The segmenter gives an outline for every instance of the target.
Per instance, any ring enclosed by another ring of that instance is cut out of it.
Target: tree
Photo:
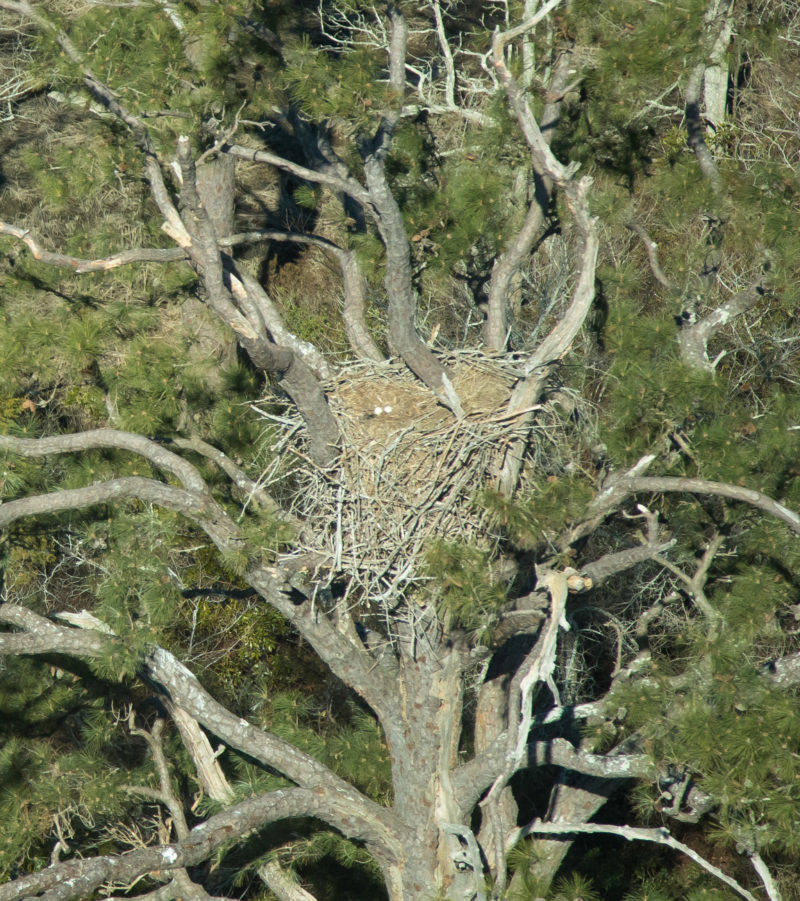
[[[742,898],[792,885],[800,735],[793,707],[798,665],[795,583],[798,507],[795,293],[796,137],[774,140],[787,114],[775,85],[789,80],[799,21],[787,4],[618,2],[599,17],[592,2],[487,5],[322,3],[317,11],[247,3],[36,4],[2,0],[10,59],[32,51],[44,64],[15,98],[5,174],[10,188],[3,353],[5,596],[0,611],[6,731],[0,898],[256,897],[265,887],[282,900],[334,895],[311,866],[324,853],[359,869],[392,899],[535,897],[550,892],[562,867],[561,893],[591,895],[578,863],[563,864],[574,835],[599,833],[664,845],[698,863],[670,886],[678,892],[723,885]],[[223,626],[253,636],[231,667],[195,649]],[[610,863],[594,876],[609,896],[636,888]],[[314,660],[330,674],[325,710],[314,699]],[[46,119],[46,151],[30,152],[37,115]],[[726,849],[714,864],[705,846],[713,840]],[[302,641],[288,660],[289,626]],[[230,607],[196,600],[217,593]]]

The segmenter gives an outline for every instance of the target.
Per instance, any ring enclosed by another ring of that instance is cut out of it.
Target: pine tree
[[[160,2],[113,5],[0,0],[9,115],[4,123],[0,346],[0,426],[4,593],[0,611],[0,898],[187,897],[550,899],[796,897],[799,731],[796,724],[798,531],[797,138],[789,129],[798,21],[789,3],[686,0],[495,4],[409,3]]]

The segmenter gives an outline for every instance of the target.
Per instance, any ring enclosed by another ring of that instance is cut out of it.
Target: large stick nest
[[[425,553],[436,540],[459,541],[494,553],[501,539],[475,500],[481,489],[494,487],[504,452],[515,439],[528,438],[527,471],[543,476],[563,469],[575,441],[568,438],[574,427],[563,409],[563,388],[559,393],[562,403],[543,403],[533,425],[506,411],[512,385],[519,376],[512,357],[487,357],[477,351],[449,353],[445,358],[466,414],[460,421],[438,403],[432,393],[401,364],[360,362],[344,366],[328,391],[328,401],[342,433],[342,453],[334,466],[323,471],[309,462],[304,450],[304,430],[294,414],[279,418],[286,430],[279,444],[283,457],[299,461],[288,480],[285,470],[265,478],[278,490],[287,490],[292,512],[309,526],[300,537],[301,553],[322,554],[329,563],[332,578],[343,584],[345,602],[395,605],[404,592],[426,579]]]

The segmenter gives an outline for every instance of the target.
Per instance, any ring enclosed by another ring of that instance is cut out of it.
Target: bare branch
[[[371,210],[369,193],[352,177],[345,178],[326,172],[320,172],[294,163],[276,154],[263,150],[257,150],[238,145],[224,145],[222,151],[238,158],[254,162],[265,162],[307,181],[317,184],[322,184],[344,193],[361,203],[366,209]]]
[[[186,490],[198,494],[207,494],[207,488],[204,481],[194,466],[157,443],[138,434],[112,429],[98,429],[76,433],[51,436],[35,439],[18,438],[8,435],[0,435],[0,449],[28,458],[36,458],[54,454],[71,453],[97,448],[113,448],[137,454],[147,459],[156,466],[178,478]]]
[[[656,555],[656,561],[678,577],[685,587],[686,592],[694,602],[697,608],[705,617],[709,625],[709,641],[715,640],[722,622],[721,614],[711,604],[706,597],[704,589],[708,571],[714,557],[724,543],[724,538],[718,531],[711,539],[707,541],[705,549],[695,572],[692,576],[688,576],[678,567]]]
[[[594,298],[594,287],[598,242],[596,219],[589,214],[588,192],[592,182],[587,176],[575,181],[576,163],[565,166],[556,159],[545,140],[523,92],[506,65],[503,52],[509,33],[517,34],[517,29],[505,33],[495,32],[492,44],[492,64],[505,90],[508,101],[528,145],[536,170],[563,191],[574,218],[582,244],[575,285],[569,306],[561,319],[521,367],[526,376],[516,385],[508,406],[510,412],[530,407],[538,401],[546,374],[542,368],[564,357],[581,328]],[[510,497],[516,487],[521,469],[525,446],[525,440],[518,440],[510,443],[498,477],[500,491]],[[529,413],[526,422],[533,417]]]
[[[782,896],[780,891],[765,862],[757,852],[753,851],[748,854],[751,863],[762,882],[769,901],[782,901]]]
[[[280,312],[259,281],[247,273],[231,264],[231,292],[237,303],[248,309],[248,317],[258,322],[261,341],[258,347],[246,348],[255,363],[271,371],[287,372],[290,366],[285,369],[271,370],[265,365],[269,359],[258,362],[265,353],[264,346],[268,343],[275,344],[276,351],[291,352],[296,360],[307,367],[317,379],[326,379],[331,377],[331,371],[328,363],[316,346],[299,338],[288,330]],[[273,342],[265,342],[264,327],[269,333]]]
[[[170,699],[165,697],[164,702],[168,712],[177,726],[183,742],[194,763],[198,779],[203,790],[208,796],[222,803],[230,803],[233,798],[233,793],[220,765],[217,755],[213,751],[207,736],[193,717]]]
[[[654,772],[653,763],[645,753],[619,753],[612,755],[598,755],[576,748],[567,739],[557,738],[545,741],[533,740],[527,743],[524,755],[519,764],[519,770],[534,766],[554,765],[584,775],[610,779],[630,779],[637,778],[652,779]],[[505,763],[508,745],[508,731],[504,730],[479,754],[456,770],[453,776],[453,783],[456,796],[464,809],[470,809],[475,802],[493,782]],[[582,719],[589,715],[596,715],[601,712],[597,703],[580,708],[558,708],[555,712],[561,715],[569,711],[570,719]],[[548,715],[543,722],[552,721]]]
[[[275,230],[265,230],[233,236],[237,241],[270,239],[276,241],[297,243],[318,247],[336,258],[341,268],[344,292],[343,317],[347,334],[352,349],[359,358],[381,361],[385,358],[375,344],[367,328],[365,320],[365,284],[355,253],[319,236]],[[252,288],[248,281],[247,288]]]
[[[627,497],[635,493],[646,492],[657,493],[676,492],[723,497],[748,504],[760,509],[788,525],[791,530],[800,534],[800,516],[791,510],[761,492],[747,488],[703,479],[649,476],[643,477],[630,477],[626,475],[622,477],[598,496],[592,504],[597,508],[606,511],[618,506]]]
[[[568,308],[560,320],[521,367],[525,375],[515,387],[508,405],[509,412],[530,408],[538,402],[552,364],[566,355],[582,326],[591,307],[595,292],[594,282],[599,241],[594,218],[588,216],[587,192],[592,179],[584,178],[564,192],[573,198],[573,213],[583,238],[583,242],[576,281]],[[511,496],[516,488],[522,466],[526,441],[517,440],[510,443],[498,477],[499,490],[507,496]],[[524,422],[532,421],[534,413],[527,413]]]
[[[724,114],[724,105],[727,92],[727,68],[723,75],[722,66],[732,33],[733,0],[723,0],[721,11],[718,3],[710,4],[705,17],[705,29],[708,48],[706,58],[692,69],[686,88],[684,113],[687,132],[687,143],[694,153],[701,171],[708,180],[717,196],[721,196],[724,186],[719,170],[705,140],[706,127],[702,117],[700,103],[704,85],[706,101],[712,100],[711,119],[715,127],[720,122],[720,110]]]
[[[558,705],[561,701],[553,678],[558,633],[560,628],[570,629],[565,616],[567,593],[567,573],[549,570],[539,574],[538,586],[549,590],[552,605],[549,618],[533,648],[517,670],[508,693],[507,741],[504,765],[481,805],[493,826],[495,857],[495,877],[500,887],[495,890],[502,894],[506,878],[505,838],[498,806],[501,794],[514,774],[518,771],[526,757],[528,737],[533,719],[531,700],[533,691],[541,681],[546,681]]]
[[[496,260],[488,287],[487,316],[484,332],[484,341],[488,351],[503,352],[507,339],[508,293],[513,275],[517,272],[531,251],[536,240],[541,234],[553,186],[552,179],[545,175],[541,179],[541,191],[535,191],[529,205],[524,223],[508,247]],[[561,54],[555,66],[548,90],[549,99],[542,112],[542,133],[545,143],[549,146],[554,135],[559,116],[564,90],[570,75],[573,55],[570,51]]]
[[[455,100],[456,77],[453,56],[448,42],[443,20],[440,0],[430,0],[430,5],[434,15],[437,37],[444,62],[445,70],[445,86],[444,90],[445,104],[448,109],[458,110]]]
[[[194,674],[163,648],[152,647],[142,661],[141,675],[164,696],[224,742],[302,786],[314,790],[321,796],[330,791],[343,816],[349,817],[370,835],[370,840],[388,847],[392,844],[393,817],[391,813],[368,799],[352,786],[337,776],[323,764],[281,739],[236,716],[212,698],[200,684]],[[98,631],[58,627],[24,607],[9,603],[0,604],[0,621],[25,629],[25,633],[0,633],[0,656],[15,654],[65,653],[83,657],[95,657],[103,653],[115,639]],[[335,819],[325,821],[344,832],[348,831]]]
[[[223,470],[246,497],[248,504],[252,500],[257,506],[267,511],[280,520],[298,527],[302,525],[295,517],[283,510],[273,498],[265,491],[263,487],[253,480],[225,454],[219,449],[197,437],[187,438],[174,437],[170,440],[173,445],[181,449],[193,451],[212,461]],[[2,441],[0,437],[0,447]]]
[[[521,829],[517,840],[527,834],[562,834],[571,833],[616,835],[630,841],[637,840],[661,844],[681,852],[691,859],[703,869],[723,882],[748,901],[757,901],[756,897],[734,879],[706,860],[688,846],[678,841],[664,827],[653,829],[625,826],[617,826],[591,823],[575,824],[542,822],[537,819]]]
[[[694,324],[687,323],[682,326],[678,335],[678,342],[682,361],[692,368],[699,369],[714,370],[714,364],[708,359],[707,346],[708,342],[718,330],[725,326],[734,318],[749,310],[762,300],[766,292],[763,279],[760,279],[749,287],[735,295],[722,305]]]
[[[671,290],[673,286],[661,268],[658,258],[657,251],[658,245],[651,238],[643,226],[634,220],[632,220],[625,224],[627,228],[635,233],[641,240],[644,246],[652,274],[657,281],[664,287]]]
[[[24,242],[35,260],[46,264],[70,269],[79,274],[96,271],[105,271],[138,262],[150,262],[163,263],[187,260],[187,253],[179,248],[135,248],[97,259],[89,260],[44,250],[30,234],[28,230],[0,221],[0,234],[16,238]]]
[[[155,720],[150,730],[135,726],[135,715],[132,708],[128,720],[130,733],[144,739],[150,750],[159,780],[160,790],[153,795],[166,806],[172,819],[177,837],[182,840],[188,836],[189,830],[181,803],[176,796],[172,787],[169,773],[169,769],[163,747],[163,732],[164,720],[160,718]],[[128,786],[129,791],[145,794],[153,791],[143,786]]]
[[[245,800],[212,817],[190,831],[187,837],[171,844],[140,849],[120,855],[109,855],[69,860],[0,885],[0,901],[16,901],[38,895],[47,901],[64,901],[89,897],[102,884],[111,881],[128,883],[152,871],[168,871],[197,865],[209,859],[216,849],[234,840],[241,839],[251,830],[288,818],[310,816],[327,821],[342,820],[342,810],[337,796],[322,790],[294,788],[276,791]],[[370,841],[373,833],[368,824],[345,816],[339,828],[350,837]]]
[[[276,861],[269,861],[258,868],[259,875],[272,893],[281,901],[316,901],[315,897],[287,874]]]
[[[232,302],[231,294],[225,285],[224,272],[216,235],[212,222],[199,197],[196,180],[196,172],[189,139],[183,135],[178,139],[177,154],[181,172],[181,202],[186,226],[191,238],[188,249],[195,267],[202,278],[209,306],[239,337],[252,346],[263,341],[263,326],[252,316],[242,315]],[[289,358],[280,361],[284,368],[288,368]]]
[[[389,341],[392,350],[400,355],[407,366],[458,418],[463,418],[464,412],[448,372],[420,339],[415,328],[416,301],[412,279],[410,246],[402,213],[386,178],[385,161],[394,129],[399,120],[404,80],[407,27],[400,10],[393,6],[390,12],[391,36],[389,51],[390,82],[398,100],[397,110],[385,109],[375,137],[363,150],[364,170],[371,206],[377,213],[376,224],[386,251],[386,268],[385,285],[388,299]]]
[[[594,585],[599,585],[614,575],[624,571],[649,560],[657,559],[659,554],[673,546],[676,542],[672,539],[659,544],[628,548],[621,551],[605,555],[597,560],[582,567],[580,572],[589,578]]]
[[[500,32],[496,33],[495,40],[497,44],[498,50],[502,52],[504,45],[514,39],[532,30],[536,25],[550,14],[563,0],[548,0],[548,2],[529,19],[523,22],[519,25],[504,32]]]
[[[136,499],[159,505],[188,517],[226,543],[234,539],[238,531],[210,496],[201,497],[154,480],[140,477],[122,477],[76,489],[65,489],[50,493],[5,502],[0,505],[0,528],[4,528],[23,517],[55,513],[109,503],[124,499]]]
[[[700,98],[706,67],[705,63],[699,63],[693,68],[687,84],[685,96],[685,117],[687,133],[687,143],[694,153],[701,171],[711,185],[716,195],[721,195],[724,186],[718,168],[705,140],[705,129],[700,110]]]

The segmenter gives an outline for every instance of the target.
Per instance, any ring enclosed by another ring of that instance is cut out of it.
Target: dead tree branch
[[[538,818],[521,829],[519,837],[529,834],[564,834],[568,833],[616,835],[630,841],[637,840],[661,844],[683,853],[707,872],[713,875],[748,901],[757,901],[756,897],[734,879],[712,864],[688,846],[678,841],[664,827],[652,829],[624,826],[617,826],[591,823],[575,824],[541,822]]]

